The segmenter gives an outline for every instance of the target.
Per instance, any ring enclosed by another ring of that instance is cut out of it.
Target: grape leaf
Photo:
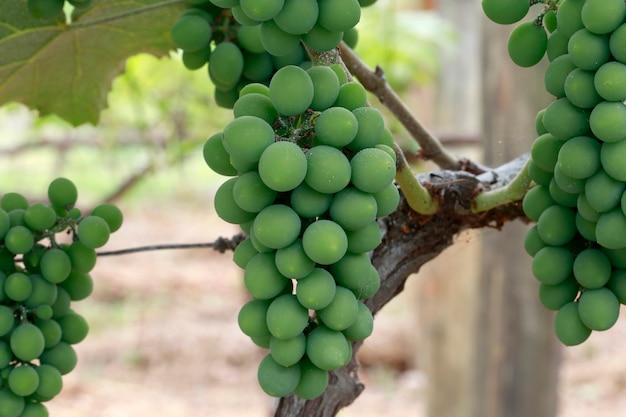
[[[57,19],[37,19],[31,16],[27,8],[26,0],[0,0],[0,106],[10,102],[17,101],[39,111],[41,115],[55,114],[76,126],[85,123],[97,124],[101,110],[106,107],[108,92],[115,77],[123,71],[126,59],[139,53],[148,53],[158,56],[163,56],[173,49],[169,34],[170,26],[185,8],[185,0],[94,0],[90,7],[83,9],[75,9],[70,23],[65,21],[65,15]]]

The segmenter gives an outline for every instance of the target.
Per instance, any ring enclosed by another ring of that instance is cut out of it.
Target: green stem
[[[409,206],[416,212],[423,215],[432,215],[436,213],[439,207],[438,202],[432,198],[430,193],[417,179],[411,170],[405,157],[402,151],[396,143],[394,148],[398,162],[396,174],[396,182],[400,187],[406,199]]]
[[[532,180],[529,174],[528,169],[530,157],[522,168],[509,184],[503,187],[484,192],[476,196],[472,209],[473,213],[480,213],[502,205],[521,200],[528,190]]]
[[[185,0],[171,0],[160,3],[157,3],[138,8],[107,16],[90,20],[89,19],[76,21],[72,22],[69,26],[69,28],[74,29],[82,28],[97,25],[114,21],[149,12],[163,8],[166,8],[178,4],[185,4]]]

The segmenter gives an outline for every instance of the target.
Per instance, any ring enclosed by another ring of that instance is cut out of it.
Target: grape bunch
[[[109,240],[109,235],[121,226],[122,214],[115,205],[101,204],[85,217],[76,206],[77,192],[75,185],[67,178],[58,178],[49,183],[48,194],[49,204],[40,202],[29,204],[24,196],[14,192],[4,194],[0,200],[0,417],[48,417],[48,411],[42,403],[50,400],[60,393],[63,385],[62,376],[72,371],[78,361],[73,345],[80,342],[86,337],[89,328],[85,318],[72,309],[71,302],[84,299],[92,293],[93,283],[90,273],[96,262],[96,250]],[[64,240],[69,232],[72,241],[65,243],[59,242],[61,235]]]
[[[35,18],[52,19],[58,18],[63,16],[63,9],[65,4],[65,0],[27,0],[27,6],[29,11]],[[67,0],[67,3],[76,8],[85,8],[91,5],[92,0]]]
[[[528,192],[523,201],[523,209],[528,218],[538,223],[528,231],[524,248],[533,257],[532,272],[540,282],[539,299],[546,308],[557,311],[554,324],[556,335],[564,345],[576,345],[585,341],[593,330],[604,331],[612,327],[618,318],[621,304],[626,304],[626,163],[626,41],[626,5],[623,0],[563,0],[557,5],[548,1],[547,10],[542,16],[543,28],[531,22],[534,31],[543,33],[539,42],[525,44],[514,40],[515,33],[525,22],[513,31],[509,45],[511,56],[535,56],[523,62],[530,65],[539,61],[546,52],[550,62],[544,77],[546,90],[556,98],[549,106],[538,113],[536,126],[538,137],[532,145],[528,173],[537,185]],[[510,0],[502,3],[517,8],[515,16],[502,9],[500,18],[510,24],[527,14],[528,0]],[[482,6],[494,13],[495,2],[484,0]]]
[[[269,85],[251,84],[245,87],[234,106],[235,119],[221,132],[209,138],[204,147],[205,162],[217,173],[231,177],[220,186],[215,195],[215,210],[223,220],[240,226],[249,235],[234,251],[234,262],[244,270],[244,284],[252,299],[241,308],[238,317],[239,328],[257,345],[270,350],[258,367],[258,381],[268,395],[279,397],[295,392],[300,398],[311,399],[323,394],[328,382],[328,372],[344,366],[353,356],[350,342],[364,339],[372,333],[373,316],[363,301],[374,295],[380,286],[380,278],[367,255],[381,243],[381,232],[375,219],[395,211],[400,195],[394,183],[396,168],[391,136],[379,111],[366,105],[365,89],[359,84],[348,80],[341,66],[315,66],[307,70],[297,66],[286,66],[277,71]]]
[[[198,70],[208,63],[208,74],[215,87],[215,99],[218,105],[232,109],[242,87],[250,83],[261,83],[268,84],[273,74],[279,69],[287,65],[298,65],[306,68],[310,67],[309,57],[301,41],[305,42],[310,49],[325,51],[334,48],[343,38],[350,46],[355,47],[358,36],[354,27],[360,16],[360,6],[358,0],[282,0],[278,1],[194,0],[173,25],[171,31],[171,37],[175,46],[183,51],[182,56],[183,63],[189,70]],[[327,25],[343,30],[334,32],[318,24],[318,16],[327,16],[319,19]],[[347,12],[337,15],[337,8],[345,8]]]

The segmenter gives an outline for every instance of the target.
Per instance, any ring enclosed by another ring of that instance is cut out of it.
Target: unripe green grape
[[[308,55],[303,45],[298,41],[298,46],[287,53],[284,53],[280,55],[275,55],[271,54],[271,59],[275,69],[279,69],[288,66],[292,65],[302,67],[305,71],[308,69],[303,66],[304,62],[308,59]]]
[[[354,253],[365,253],[373,250],[381,244],[382,240],[382,233],[378,224],[375,220],[360,229],[346,232],[348,243],[348,251]]]
[[[121,226],[123,222],[123,215],[121,211],[118,207],[113,204],[109,203],[102,203],[97,206],[92,210],[91,215],[100,217],[106,221],[109,227],[111,233],[116,232]]]
[[[82,219],[78,224],[77,233],[79,239],[83,245],[93,249],[101,247],[105,245],[109,239],[111,233],[107,222],[103,219],[97,216],[90,215]]]
[[[87,273],[83,273],[75,271],[72,271],[66,280],[59,284],[62,288],[66,290],[72,301],[79,301],[88,297],[93,292],[93,278]],[[59,293],[58,298],[61,294]]]
[[[26,198],[22,194],[14,192],[10,192],[3,195],[0,201],[0,207],[7,212],[17,209],[21,209],[25,210],[28,208],[29,204]]]
[[[348,187],[335,194],[329,210],[331,219],[340,225],[344,230],[349,231],[357,230],[367,225],[376,218],[377,208],[376,200],[372,194],[361,191],[353,187]]]
[[[347,288],[354,292],[358,291],[360,284],[369,273],[371,262],[367,253],[353,253],[347,252],[344,257],[334,264],[330,265],[330,271],[335,278],[337,284]]]
[[[309,318],[307,309],[302,306],[298,301],[295,295],[291,294],[283,294],[272,301],[268,309],[266,317],[267,326],[271,334],[275,337],[281,339],[290,339],[297,336],[303,332],[308,323]]]
[[[50,365],[42,364],[35,368],[39,376],[39,385],[35,394],[46,401],[53,398],[61,392],[63,385],[61,372],[56,368]]]
[[[355,138],[359,129],[358,121],[355,115],[350,111],[342,107],[330,107],[322,112],[319,117],[315,120],[315,129],[316,139],[320,144],[341,148],[351,143]]]
[[[609,43],[610,51],[614,58],[618,61],[622,63],[626,63],[626,48],[624,47],[626,44],[626,23],[621,25],[610,35],[610,39]]]
[[[62,330],[62,341],[71,344],[76,344],[82,341],[87,335],[89,330],[89,326],[85,318],[78,314],[73,312],[71,312],[57,320]]]
[[[15,328],[11,334],[10,339],[10,347],[16,357],[21,360],[27,362],[31,361],[39,357],[44,350],[45,340],[41,330],[31,323],[22,323]]]
[[[243,209],[247,211],[256,213],[271,205],[276,198],[277,192],[271,189],[265,185],[257,171],[250,171],[239,176],[235,182],[233,189],[233,197],[236,204]]]
[[[47,409],[43,404],[36,402],[26,402],[25,407],[20,417],[50,417]],[[73,1],[69,0],[70,4]]]
[[[601,215],[597,222],[596,229],[597,242],[604,247],[608,249],[620,249],[626,247],[626,218],[620,207],[613,210],[602,214]]]
[[[39,383],[39,377],[37,371],[32,366],[24,365],[12,369],[9,374],[8,381],[8,386],[11,391],[18,396],[25,397],[31,395],[37,390]]]
[[[535,118],[535,130],[537,135],[540,136],[546,133],[548,133],[543,123],[543,116],[545,112],[545,108],[540,110],[537,114]]]
[[[302,36],[302,41],[309,48],[316,51],[329,51],[336,47],[341,41],[343,37],[343,32],[330,30],[322,26],[318,23],[308,32]]]
[[[260,38],[263,46],[266,51],[271,54],[277,56],[287,55],[300,48],[300,35],[296,35],[290,34],[284,31],[272,20],[269,20],[262,23],[261,26]]]
[[[254,255],[258,254],[258,251],[254,247],[250,238],[249,237],[238,244],[233,253],[233,262],[241,268],[244,270],[248,262]]]
[[[573,263],[574,259],[569,250],[563,247],[547,246],[538,251],[533,258],[532,265],[532,271],[534,276],[542,283],[549,285],[555,285],[560,283],[569,277],[572,272]]]
[[[67,216],[70,218],[74,220],[78,220],[82,215],[82,213],[80,209],[76,207],[73,207],[68,210],[67,211]]]
[[[51,248],[44,253],[41,259],[40,266],[42,276],[51,283],[57,284],[65,280],[69,275],[72,269],[71,259],[65,251],[57,248]]]
[[[347,81],[349,82],[342,83],[340,88],[338,97],[333,106],[340,107],[344,107],[351,111],[358,108],[367,106],[367,98],[365,88],[360,83],[353,81]]]
[[[610,59],[609,41],[608,36],[595,34],[585,29],[581,29],[572,35],[568,43],[568,52],[574,63],[579,68],[590,71],[596,70]]]
[[[561,246],[566,244],[574,238],[576,232],[575,225],[575,211],[559,205],[552,205],[544,210],[540,216],[537,223],[539,235],[547,244],[555,246]]]
[[[597,171],[600,166],[600,143],[595,139],[585,136],[579,136],[568,140],[560,147],[558,155],[558,167],[567,175],[572,178],[576,178],[581,179],[590,177]]]
[[[557,138],[550,133],[546,133],[538,137],[533,143],[531,147],[531,151],[532,163],[538,168],[546,172],[550,175],[550,179],[552,179],[554,167],[556,166],[560,149],[565,143],[565,141]]]
[[[559,29],[565,36],[570,37],[577,31],[585,26],[583,25],[581,14],[585,0],[567,0],[561,2],[557,11],[557,22]]]
[[[240,0],[240,6],[243,12],[252,19],[260,22],[272,19],[282,10],[285,0]]]
[[[340,84],[340,86],[348,82],[348,78],[346,72],[346,71],[342,65],[338,64],[331,64],[329,67],[337,76],[339,80]]]
[[[565,95],[570,102],[576,106],[582,108],[592,108],[603,100],[598,93],[594,83],[594,72],[577,68],[568,74],[564,84]]]
[[[559,139],[567,139],[585,134],[589,129],[589,117],[587,112],[575,106],[567,98],[560,98],[551,103],[546,109],[543,119],[544,125],[550,134]]]
[[[307,338],[307,346],[306,353],[310,361],[318,368],[329,371],[337,369],[345,365],[350,361],[352,352],[349,344],[346,338],[341,332],[330,329],[325,326],[319,326],[310,333]]]
[[[51,305],[56,301],[58,294],[58,287],[54,284],[43,278],[37,274],[28,276],[32,285],[32,289],[28,298],[22,303],[29,308],[35,308],[41,305]]]
[[[288,279],[279,272],[275,264],[274,257],[276,256],[272,253],[261,253],[251,258],[246,266],[244,273],[244,284],[247,290],[254,298],[261,299],[270,299],[275,297],[281,293],[287,283]]]
[[[44,348],[48,349],[54,346],[61,341],[62,335],[62,331],[61,327],[58,322],[58,321],[50,319],[41,319],[36,321],[35,325],[37,326],[42,333],[44,337]]]
[[[606,286],[609,289],[614,293],[618,300],[622,304],[626,304],[626,270],[622,269],[614,269],[611,274],[610,279]]]
[[[621,102],[613,102],[603,101],[595,106],[591,113],[589,120],[590,127],[595,136],[605,142],[616,142],[626,138],[626,106]]]
[[[383,133],[384,127],[384,120],[379,110],[372,107],[363,107],[352,110],[358,122],[358,129],[355,139],[346,146],[351,150],[357,152],[360,150],[367,148],[374,147],[378,142]]]
[[[328,372],[317,367],[311,363],[311,361],[305,358],[300,363],[301,375],[300,380],[294,392],[297,396],[303,399],[308,400],[316,398],[323,394],[327,387],[329,378]]]
[[[25,216],[26,210],[24,209],[14,209],[8,212],[11,227],[18,226],[27,226],[25,220]]]
[[[341,151],[333,147],[322,145],[310,149],[306,154],[307,168],[304,180],[311,188],[319,192],[330,194],[338,192],[347,186],[350,181],[352,173],[350,161],[347,158]]]
[[[626,158],[626,138],[619,141],[610,143],[606,142],[601,145],[600,157],[602,166],[607,173],[616,180],[622,181],[626,181],[626,166],[623,162]]]
[[[232,16],[236,22],[243,26],[255,26],[262,23],[258,21],[253,19],[246,14],[241,7],[238,0],[238,4],[230,8],[230,13],[231,11]]]
[[[212,33],[211,25],[202,17],[197,15],[187,14],[181,16],[173,25],[170,32],[172,40],[177,47],[185,51],[196,51],[201,49],[208,45],[211,39]]]
[[[329,328],[335,330],[344,330],[351,326],[356,319],[358,311],[358,302],[353,292],[346,288],[341,286],[337,286],[335,296],[329,305],[316,312],[318,318]]]
[[[525,215],[531,220],[536,222],[544,211],[549,207],[556,204],[550,195],[548,188],[544,186],[536,186],[529,190],[524,197],[522,205]]]
[[[360,341],[365,339],[371,335],[373,331],[373,317],[371,312],[367,306],[363,302],[358,302],[358,309],[357,316],[354,323],[349,327],[343,331],[344,334],[349,341]]]
[[[593,222],[597,222],[600,216],[600,215],[589,203],[584,193],[580,193],[578,197],[577,204],[577,210],[580,215],[586,220]]]
[[[6,249],[15,254],[25,254],[33,248],[34,244],[34,238],[32,232],[27,228],[23,226],[18,225],[10,228],[5,235],[4,242]]]
[[[258,166],[260,178],[271,189],[280,192],[289,191],[297,187],[304,180],[307,173],[307,163],[306,158],[301,148],[292,142],[280,141],[271,144],[262,154]]]
[[[566,304],[559,309],[555,317],[554,326],[556,336],[565,346],[573,346],[583,343],[590,335],[592,330],[587,327],[582,321],[579,314],[579,302],[571,302]]]
[[[63,12],[64,0],[28,0],[27,4],[30,12],[35,18],[50,19],[59,18]]]
[[[528,67],[536,65],[542,59],[545,54],[547,47],[548,36],[543,26],[538,26],[533,22],[524,22],[517,26],[510,34],[508,42],[508,52],[512,61],[519,66],[524,67]]]
[[[1,209],[0,210],[0,239],[3,239],[10,228],[11,227],[10,218],[8,214],[5,210]]]
[[[544,247],[548,246],[540,237],[537,230],[537,226],[535,225],[530,229],[529,229],[525,237],[524,246],[525,252],[533,258],[537,252]]]
[[[237,90],[237,86],[233,86],[231,89],[223,90],[216,88],[214,91],[214,98],[215,102],[218,106],[223,108],[232,109],[235,103],[239,96]]]
[[[67,290],[62,287],[58,287],[58,291],[56,299],[52,305],[53,311],[53,318],[57,318],[61,317],[69,312],[70,308],[71,298]],[[68,280],[72,279],[71,274],[64,284],[67,285]],[[94,283],[91,283],[92,288]],[[90,275],[84,274],[88,277]]]
[[[17,417],[21,416],[25,406],[25,402],[24,398],[15,394],[7,387],[3,388],[0,388],[0,416],[5,417]]]
[[[87,273],[91,271],[95,265],[96,261],[96,254],[95,250],[86,246],[79,241],[75,241],[65,250],[70,259],[73,270],[78,272]]]
[[[67,208],[72,206],[76,203],[77,197],[77,190],[72,181],[66,178],[61,177],[55,179],[49,184],[48,191],[48,199],[53,206],[59,208]]]
[[[556,13],[554,10],[548,10],[543,16],[542,21],[544,28],[550,33],[554,32],[557,28],[557,24]]]
[[[8,367],[9,363],[13,360],[13,354],[11,350],[9,345],[5,342],[1,340],[0,341],[0,369],[4,369]]]
[[[253,116],[261,119],[272,125],[278,116],[278,113],[271,103],[271,101],[267,95],[259,93],[247,93],[249,94],[242,95],[235,103],[233,107],[233,112],[236,119],[243,116]]]
[[[574,280],[569,278],[558,284],[552,285],[540,284],[538,292],[541,304],[546,308],[550,310],[557,311],[566,304],[574,300],[579,291],[579,284]]]
[[[626,184],[620,181],[614,179],[603,170],[600,170],[591,177],[586,180],[585,191],[586,200],[593,209],[599,213],[609,211],[618,206],[622,197]]]
[[[279,339],[275,337],[271,337],[270,342],[270,354],[275,361],[282,366],[287,367],[298,364],[297,363],[301,360],[305,353],[306,347],[306,336],[302,333],[291,339]]]
[[[252,244],[255,250],[260,253],[265,253],[274,252],[275,250],[264,245],[257,239],[255,235],[253,225],[253,221],[252,223],[246,232],[248,234]]]
[[[617,61],[611,61],[601,66],[596,72],[594,78],[594,86],[599,96],[608,101],[622,101],[626,99],[626,65]],[[625,4],[621,2],[623,6]]]
[[[590,329],[600,331],[606,330],[612,327],[618,319],[620,305],[618,299],[612,291],[607,288],[590,289],[583,292],[579,300],[579,304],[578,309],[581,321]]]
[[[298,280],[296,288],[296,296],[301,305],[308,309],[318,310],[328,306],[335,296],[336,288],[336,284],[334,278],[327,270],[319,268],[315,268],[310,274],[303,278]]]
[[[567,77],[576,67],[569,56],[570,55],[561,55],[553,60],[546,69],[544,77],[544,83],[547,92],[558,98],[565,97],[565,92],[564,85]]]
[[[257,82],[261,82],[269,79],[274,71],[274,68],[269,54],[265,52],[257,54],[244,52],[244,64],[242,72],[242,76],[247,80]]]
[[[622,0],[587,0],[581,10],[581,19],[585,27],[590,31],[597,34],[608,34],[618,28],[623,22],[626,15],[626,6]]]
[[[312,101],[314,96],[314,86],[311,78],[305,70],[297,66],[291,65],[282,68],[275,73],[270,82],[270,98],[273,105],[280,114],[290,116],[294,116],[304,112],[308,108]]]
[[[77,356],[75,350],[68,343],[61,341],[52,348],[44,350],[40,357],[40,361],[42,365],[45,364],[50,365],[57,369],[62,375],[64,375],[72,371],[75,367],[77,363]]]
[[[376,200],[377,204],[377,217],[383,217],[388,215],[394,212],[397,208],[400,201],[400,196],[398,188],[394,183],[390,183],[387,187],[373,195]]]
[[[209,43],[203,48],[196,51],[183,51],[181,57],[183,64],[187,69],[192,71],[200,69],[204,67],[210,59],[211,53],[211,48]]]
[[[260,24],[255,26],[241,26],[237,32],[237,41],[238,45],[247,51],[253,53],[261,53],[265,52],[260,38],[261,34],[261,28]]]
[[[369,273],[365,275],[359,280],[358,285],[353,286],[351,289],[354,293],[357,299],[361,300],[365,300],[370,298],[375,295],[378,291],[381,285],[381,281],[380,276],[376,268],[372,264],[369,267]]]
[[[597,242],[596,229],[597,223],[595,222],[589,221],[582,217],[580,213],[576,213],[575,219],[576,229],[579,234],[585,239],[591,242]]]
[[[567,176],[559,166],[557,165],[554,170],[554,179],[559,188],[569,193],[574,194],[578,194],[584,191],[586,182],[585,179],[578,179]]]
[[[577,255],[574,261],[573,268],[574,275],[577,281],[585,288],[592,289],[603,287],[609,280],[611,273],[611,263],[607,256],[601,251],[597,249],[593,249],[589,248],[584,250]]]
[[[338,77],[330,67],[326,66],[315,66],[307,70],[307,71],[314,85],[314,92],[313,99],[310,105],[311,110],[323,111],[331,107],[338,97],[340,86]]]
[[[277,268],[282,275],[292,279],[300,279],[309,275],[315,269],[315,262],[308,257],[304,251],[301,239],[296,239],[293,243],[288,246],[277,250],[275,257],[275,261]]]
[[[241,224],[252,220],[255,218],[255,214],[244,210],[237,205],[234,199],[233,192],[235,182],[238,178],[230,178],[219,187],[214,197],[214,205],[217,215],[223,220],[232,224]]]
[[[26,209],[24,220],[28,227],[35,231],[43,231],[52,227],[56,222],[56,213],[53,208],[46,204],[40,203],[35,203]]]
[[[222,140],[224,148],[228,153],[232,157],[245,162],[258,162],[262,154],[270,145],[274,143],[274,132],[271,126],[265,120],[252,116],[242,116],[235,119],[228,124],[224,130]]]
[[[295,35],[302,35],[310,31],[317,21],[319,13],[319,8],[316,0],[286,0],[282,9],[274,18],[275,22],[284,32]]]
[[[291,206],[298,215],[304,218],[314,218],[321,215],[327,211],[332,201],[332,194],[324,193],[319,192],[313,189],[306,183],[302,183],[291,192],[290,199]]]
[[[288,395],[294,391],[300,380],[300,366],[297,364],[289,367],[285,367],[279,364],[272,358],[270,353],[260,362],[258,370],[257,377],[260,387],[269,395],[275,397],[283,397]]]
[[[360,20],[361,12],[358,0],[318,0],[319,12],[318,23],[325,28],[331,31],[339,32],[343,32],[355,26]]]
[[[345,254],[347,250],[347,237],[345,231],[335,222],[328,220],[318,220],[307,227],[302,237],[303,245],[306,254],[314,261],[322,265],[328,265],[339,261]]]
[[[31,295],[33,286],[29,276],[20,272],[16,272],[9,275],[4,282],[4,292],[9,299],[11,300],[20,302],[25,300]]]
[[[392,158],[385,152],[376,148],[368,148],[360,151],[355,154],[350,162],[352,173],[351,180],[355,187],[367,193],[376,193],[381,191],[387,187],[393,182],[396,173],[395,164]]]
[[[15,321],[14,313],[12,309],[5,305],[0,305],[0,337],[2,337],[9,333],[13,328]]]
[[[482,0],[482,8],[486,16],[492,21],[499,24],[513,24],[523,19],[529,11],[530,5],[529,1],[525,0]]]
[[[225,91],[231,90],[235,88],[241,77],[244,65],[244,58],[242,53],[238,46],[231,42],[220,42],[212,52],[208,71],[210,78],[213,82],[218,90]]]
[[[549,62],[551,62],[560,56],[564,55],[568,53],[568,47],[569,37],[565,36],[558,28],[549,36],[548,40],[546,52]]]
[[[254,299],[243,305],[238,314],[238,324],[242,332],[248,336],[253,337],[258,337],[271,335],[268,328],[267,329],[266,318],[267,310],[272,300],[264,300]]]
[[[355,26],[353,27],[344,32],[343,33],[343,39],[342,39],[346,45],[352,49],[355,49],[358,43],[359,35],[359,33]]]

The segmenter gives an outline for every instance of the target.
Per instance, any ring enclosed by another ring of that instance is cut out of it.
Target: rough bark
[[[528,156],[524,155],[492,171],[477,175],[463,171],[440,171],[422,174],[417,178],[440,199],[441,210],[433,216],[421,216],[411,210],[403,198],[398,209],[391,215],[380,220],[384,235],[383,242],[373,253],[372,261],[381,276],[381,287],[377,294],[365,302],[374,314],[403,290],[407,277],[419,271],[422,265],[438,256],[444,249],[452,244],[455,236],[465,229],[486,227],[499,229],[507,222],[520,218],[525,219],[519,201],[504,205],[483,213],[475,214],[470,210],[471,202],[477,193],[485,189],[499,188],[509,182],[519,171]],[[352,361],[344,367],[332,372],[328,388],[323,395],[313,400],[303,400],[293,395],[280,399],[274,417],[331,417],[336,415],[340,409],[349,405],[360,395],[364,388],[358,377],[358,364],[354,355]],[[355,343],[352,350],[356,353],[362,343]]]

